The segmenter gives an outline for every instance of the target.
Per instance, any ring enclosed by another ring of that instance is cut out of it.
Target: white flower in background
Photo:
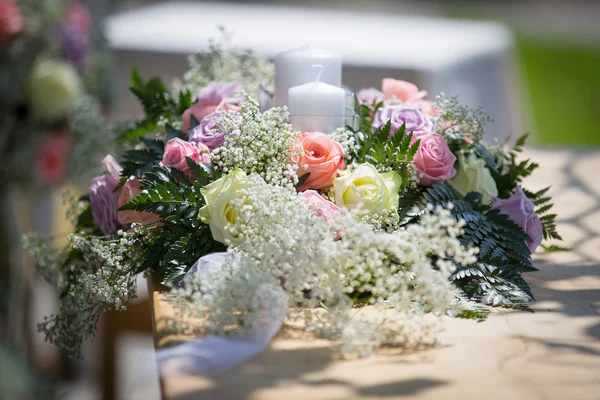
[[[449,182],[458,193],[463,196],[472,191],[481,193],[483,196],[482,200],[484,204],[490,204],[493,197],[498,197],[498,189],[489,169],[487,168],[484,160],[471,153],[466,157],[461,152],[458,156],[458,166],[456,175]]]
[[[66,117],[69,112],[75,107],[76,100],[82,92],[80,78],[75,69],[67,61],[55,60],[50,59],[38,62],[34,65],[26,82],[26,92],[29,103],[34,113],[45,120],[54,121]]]

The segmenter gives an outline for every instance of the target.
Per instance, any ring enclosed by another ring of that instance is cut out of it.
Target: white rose
[[[28,101],[34,113],[48,121],[54,121],[66,117],[67,113],[74,107],[76,98],[81,94],[81,84],[79,76],[74,68],[68,62],[57,60],[46,60],[35,63],[26,82],[26,92]]]
[[[343,172],[341,176],[334,179],[335,203],[340,207],[345,207],[348,209],[354,209],[360,205],[362,212],[369,214],[379,214],[385,210],[397,210],[399,201],[399,190],[402,182],[400,176],[395,172],[379,173],[373,165],[366,163],[358,166],[351,173]]]
[[[482,200],[485,205],[491,203],[493,197],[498,197],[498,189],[489,169],[487,168],[484,160],[479,158],[472,152],[467,158],[462,153],[458,155],[458,166],[456,175],[449,181],[452,186],[460,195],[464,196],[468,193],[473,191],[481,193],[483,196]]]
[[[234,245],[239,244],[241,240],[237,231],[238,225],[238,211],[232,203],[240,200],[247,201],[244,189],[247,189],[249,184],[248,178],[242,170],[237,169],[204,187],[201,191],[204,197],[206,204],[200,211],[200,217],[209,224],[214,240],[226,244],[230,244]]]

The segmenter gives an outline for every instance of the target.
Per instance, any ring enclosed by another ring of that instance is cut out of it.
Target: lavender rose
[[[220,129],[218,125],[221,117],[221,112],[216,111],[203,118],[198,126],[192,129],[189,135],[189,142],[201,143],[207,146],[210,151],[222,145],[225,138],[225,132]]]
[[[122,169],[113,157],[109,155],[101,162],[109,172],[109,175],[97,176],[91,180],[89,192],[91,210],[94,219],[104,234],[109,234],[113,233],[123,228],[118,219],[117,209],[118,200],[122,190],[113,192],[119,183],[120,173]]]
[[[506,215],[526,233],[532,240],[532,242],[526,242],[532,254],[541,243],[543,232],[542,224],[534,209],[534,203],[526,196],[521,187],[517,186],[515,193],[508,199],[504,199],[495,198],[491,205],[493,209],[498,209],[500,213]]]
[[[122,225],[118,222],[117,206],[117,202],[122,190],[113,193],[119,182],[110,175],[104,175],[93,178],[90,183],[89,193],[91,210],[94,218],[96,222],[104,234],[110,234],[122,229]]]
[[[393,134],[401,127],[403,123],[406,124],[406,133],[413,132],[414,137],[418,137],[435,131],[435,126],[431,117],[427,116],[420,107],[411,104],[404,103],[400,104],[384,104],[376,113],[373,119],[373,130],[385,125],[390,120]]]
[[[208,115],[215,111],[223,109],[227,110],[236,108],[226,101],[231,98],[243,88],[239,83],[233,82],[218,82],[209,85],[202,89],[198,95],[197,102],[184,112],[182,116],[182,131],[187,132],[190,130],[192,114],[199,122]]]

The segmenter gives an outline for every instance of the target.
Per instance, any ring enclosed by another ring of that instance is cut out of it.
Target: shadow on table
[[[541,270],[524,276],[530,284],[537,302],[532,305],[533,310],[560,313],[574,317],[600,317],[598,309],[600,305],[600,287],[585,285],[586,280],[591,278],[600,281],[600,266],[595,264],[579,265],[569,265],[535,264]],[[587,330],[591,337],[598,337],[600,333],[600,328]],[[543,308],[545,302],[551,305],[550,309]]]
[[[320,347],[316,348],[288,349],[272,349],[257,358],[230,371],[221,377],[215,378],[208,387],[194,390],[170,399],[175,400],[210,399],[247,399],[258,394],[264,390],[276,390],[283,387],[291,398],[357,398],[361,397],[382,398],[395,398],[412,395],[444,385],[449,383],[442,380],[423,378],[400,379],[396,381],[375,384],[370,386],[360,385],[352,381],[334,378],[318,379],[319,371],[325,371],[336,358],[331,347]],[[410,360],[396,360],[400,363],[410,363]],[[275,398],[272,393],[270,398]]]
[[[554,353],[565,351],[570,353],[574,353],[596,357],[600,356],[600,351],[596,348],[587,345],[562,342],[559,341],[546,339],[529,337],[525,336],[519,336],[520,339],[537,343],[549,349]]]

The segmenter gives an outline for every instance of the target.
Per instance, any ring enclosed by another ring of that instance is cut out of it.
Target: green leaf
[[[166,129],[167,137],[169,140],[174,138],[185,139],[185,133],[172,127],[171,125],[167,124],[165,128]]]
[[[88,204],[82,212],[78,215],[76,223],[76,230],[78,231],[93,228],[91,229],[97,228],[97,226],[91,210],[91,206]]]
[[[118,143],[124,143],[137,141],[139,139],[146,136],[150,136],[155,134],[157,129],[157,125],[153,121],[147,120],[139,122],[133,126],[125,129],[118,135],[116,139]]]
[[[304,184],[309,177],[310,175],[310,173],[305,173],[299,177],[298,182],[295,187],[298,188]]]
[[[402,192],[408,183],[408,168],[417,150],[419,145],[418,141],[411,145],[412,132],[406,134],[405,123],[395,132],[391,132],[391,121],[387,121],[387,123],[371,132],[356,132],[356,140],[358,149],[353,160],[358,163],[369,163],[376,167],[381,172],[391,170],[397,172],[402,179],[402,186],[399,191]]]
[[[557,245],[546,245],[542,244],[541,246],[544,251],[548,253],[559,252],[569,251],[570,250],[566,247],[561,246]]]
[[[460,238],[462,246],[479,246],[478,263],[464,266],[457,264],[457,269],[450,278],[472,299],[494,305],[521,308],[525,307],[533,298],[527,285],[521,277],[522,272],[536,271],[531,262],[531,254],[525,242],[532,241],[519,227],[506,216],[480,202],[482,198],[481,193],[471,192],[461,199],[453,188],[446,184],[439,184],[407,193],[400,202],[402,207],[413,207],[409,214],[401,208],[400,213],[406,223],[414,223],[414,217],[423,211],[428,202],[435,206],[447,207],[450,202],[453,206],[451,211],[456,219],[465,220],[464,233]]]
[[[195,178],[197,183],[202,186],[205,186],[215,180],[214,167],[210,165],[202,163],[197,163],[188,157],[186,157],[186,162],[188,166],[192,172]]]

